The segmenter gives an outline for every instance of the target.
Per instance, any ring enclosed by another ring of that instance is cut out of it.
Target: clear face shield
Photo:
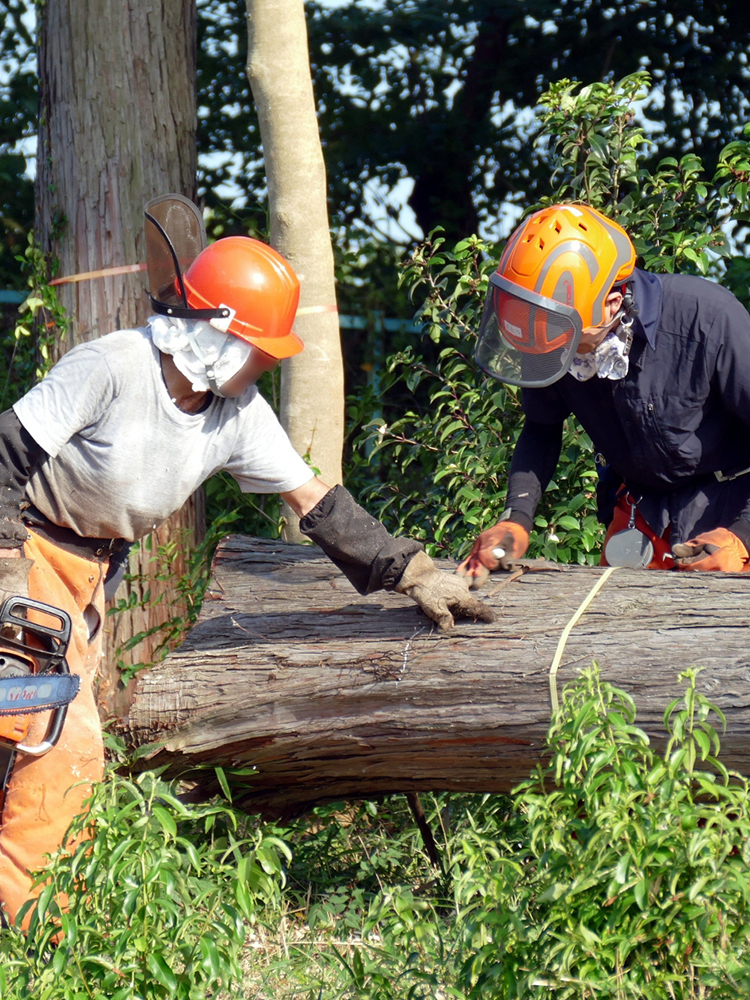
[[[548,386],[560,379],[569,369],[581,340],[582,324],[578,312],[572,307],[527,290],[497,274],[492,274],[490,280],[475,355],[477,363],[489,375],[506,384],[530,388]]]
[[[159,305],[188,307],[181,276],[207,245],[205,227],[202,216],[196,206],[186,198],[177,194],[169,194],[152,199],[145,207],[146,227],[147,262],[149,281],[152,299]]]
[[[215,309],[196,309],[189,306],[182,276],[207,245],[205,226],[199,209],[188,198],[172,193],[152,199],[145,205],[147,263],[152,307],[156,313],[176,318],[209,321],[216,329],[226,333],[233,312],[226,305]]]

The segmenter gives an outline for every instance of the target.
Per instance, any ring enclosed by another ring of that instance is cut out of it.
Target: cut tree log
[[[362,598],[317,548],[232,535],[221,543],[213,567],[214,578],[198,622],[180,648],[139,682],[128,722],[134,744],[161,744],[142,758],[145,766],[167,766],[168,772],[196,779],[204,792],[216,787],[213,768],[255,769],[254,774],[228,775],[237,803],[270,814],[291,813],[321,800],[427,790],[507,792],[540,761],[551,713],[549,671],[562,631],[602,573],[600,568],[564,567],[540,570],[537,564],[515,581],[496,573],[484,593],[499,615],[493,625],[460,620],[449,634],[440,634],[409,599],[381,592]],[[728,767],[750,774],[750,649],[748,625],[750,575],[622,570],[612,573],[570,635],[558,675],[559,690],[595,659],[605,678],[636,698],[639,725],[656,741],[663,740],[662,712],[681,689],[677,674],[691,666],[703,668],[697,686],[724,710],[728,723],[721,758]]]

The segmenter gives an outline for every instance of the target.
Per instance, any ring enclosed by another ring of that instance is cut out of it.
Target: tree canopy
[[[391,192],[406,177],[414,182],[408,202],[424,234],[442,224],[450,241],[481,230],[494,235],[504,207],[534,202],[549,183],[547,160],[533,142],[538,127],[531,110],[548,85],[565,77],[587,82],[621,77],[648,68],[656,88],[643,110],[661,155],[697,150],[710,171],[723,145],[736,133],[746,117],[750,11],[738,0],[625,0],[527,0],[384,0],[376,4],[307,1],[313,71],[328,170],[332,210],[342,224],[374,232],[373,191]],[[201,26],[200,101],[203,107],[201,146],[204,157],[202,179],[209,203],[215,202],[220,185],[230,180],[241,190],[250,211],[261,209],[263,194],[262,163],[253,111],[242,78],[244,63],[244,3],[239,0],[202,0],[198,7]],[[205,166],[208,152],[224,158],[222,166]]]
[[[332,217],[348,234],[382,243],[395,238],[377,220],[399,216],[404,195],[423,234],[442,224],[450,241],[480,231],[489,238],[499,235],[499,220],[537,200],[550,181],[545,151],[534,142],[539,127],[532,110],[541,92],[563,77],[588,82],[621,77],[648,68],[655,88],[642,110],[657,148],[653,158],[696,150],[710,172],[723,145],[735,136],[747,116],[750,37],[750,10],[742,0],[554,0],[380,0],[370,5],[352,0],[307,0],[307,8],[313,74],[326,159]],[[212,213],[213,235],[265,230],[265,180],[257,121],[246,77],[246,9],[244,0],[198,0],[199,192]],[[33,220],[32,194],[18,140],[35,132],[36,98],[27,0],[0,0],[0,170],[3,180],[0,279],[9,285],[22,283],[14,256]],[[404,244],[420,234],[396,231],[395,241]]]
[[[34,41],[23,18],[28,8],[24,0],[1,0],[0,5],[0,288],[21,285],[20,269],[14,255],[23,253],[26,243],[26,235],[32,224],[34,212],[33,183],[26,173],[27,157],[19,148],[19,143],[35,133],[37,112],[37,88],[34,67]]]

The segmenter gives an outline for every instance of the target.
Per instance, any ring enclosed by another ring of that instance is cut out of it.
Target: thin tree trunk
[[[305,343],[305,352],[282,363],[281,388],[281,420],[298,452],[307,457],[328,484],[340,483],[344,427],[344,395],[343,366],[335,291],[334,267],[327,208],[326,175],[319,135],[309,61],[307,34],[303,0],[247,0],[248,22],[248,76],[259,117],[269,195],[271,244],[291,263],[301,280],[300,314],[294,327]],[[296,520],[287,508],[288,528],[284,537],[299,537]]]
[[[196,31],[195,0],[120,0],[49,0],[40,8],[40,119],[35,228],[40,247],[59,261],[58,276],[70,275],[145,261],[143,206],[153,196],[171,191],[194,197],[196,158]],[[142,325],[149,313],[143,274],[128,274],[59,285],[59,297],[72,322],[67,339],[57,336],[50,350],[54,360],[76,344],[116,330]],[[119,691],[114,652],[120,642],[169,618],[176,595],[172,583],[149,583],[155,604],[120,615],[109,628],[99,690],[102,711],[118,714],[126,709],[127,696]],[[179,539],[171,570],[179,576],[191,547],[203,532],[202,507],[192,502],[151,537],[130,563],[133,574],[153,572],[152,558],[158,546]],[[151,638],[122,659],[148,659],[158,637]],[[124,584],[117,597],[141,596],[140,583]]]
[[[159,744],[153,755],[139,766],[166,765],[172,773],[194,777],[203,793],[215,790],[214,766],[224,766],[237,802],[273,812],[292,812],[320,800],[428,790],[507,792],[542,758],[551,713],[550,670],[562,632],[604,571],[579,567],[533,568],[516,580],[497,573],[483,594],[498,613],[494,625],[460,621],[449,634],[440,634],[407,598],[380,592],[363,598],[315,548],[234,536],[221,543],[214,564],[214,580],[196,627],[163,665],[141,679],[129,719],[133,742]],[[595,659],[605,679],[630,692],[636,700],[639,724],[655,742],[664,741],[662,715],[669,702],[683,690],[677,675],[690,666],[703,668],[697,684],[728,718],[721,759],[729,767],[750,775],[750,663],[746,622],[750,575],[619,570],[610,575],[568,637],[557,679],[558,691]]]

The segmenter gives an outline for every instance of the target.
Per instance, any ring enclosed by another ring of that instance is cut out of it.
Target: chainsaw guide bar
[[[30,714],[61,708],[69,704],[77,695],[80,685],[80,679],[77,675],[67,674],[40,674],[18,677],[0,678],[0,716],[10,716]]]

